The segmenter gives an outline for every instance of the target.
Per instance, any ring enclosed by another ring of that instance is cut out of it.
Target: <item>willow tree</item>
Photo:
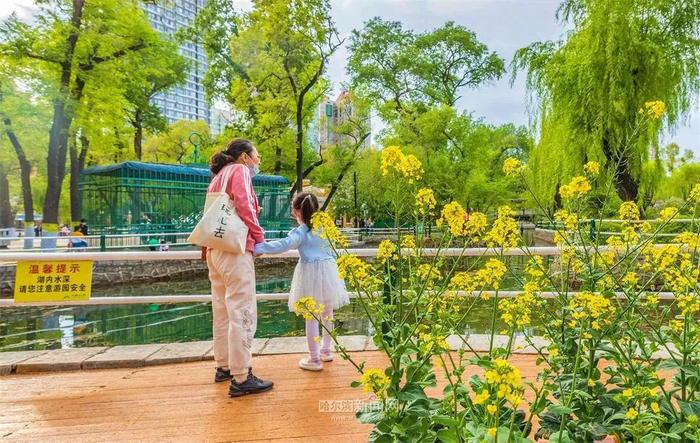
[[[698,31],[700,27],[700,4],[696,1],[661,0],[566,0],[559,9],[558,15],[573,27],[564,42],[538,42],[517,51],[513,61],[514,74],[519,69],[527,70],[527,85],[538,105],[532,108],[540,122],[541,141],[532,163],[533,169],[550,176],[546,179],[550,202],[556,193],[556,184],[566,179],[588,160],[602,161],[612,176],[618,194],[624,201],[641,199],[640,190],[646,164],[653,149],[655,161],[659,136],[664,127],[672,127],[688,112],[700,86],[700,47],[698,43]],[[663,100],[667,110],[661,121],[641,118],[639,112],[646,101]]]

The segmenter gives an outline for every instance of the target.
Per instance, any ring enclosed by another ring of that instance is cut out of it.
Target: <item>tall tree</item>
[[[274,97],[285,96],[284,104],[291,103],[294,117],[296,159],[295,164],[295,182],[291,191],[301,191],[304,177],[310,172],[310,167],[304,169],[305,131],[320,101],[326,94],[327,83],[322,80],[330,58],[342,43],[330,14],[329,0],[261,0],[255,2],[253,10],[242,19],[238,31],[232,42],[234,63],[243,67],[257,94],[270,94]],[[238,52],[235,48],[248,48],[246,52]],[[286,106],[279,110],[283,113],[289,112]]]
[[[219,100],[229,102],[233,101],[232,88],[234,80],[241,77],[246,78],[246,70],[233,58],[230,45],[232,40],[238,33],[238,17],[231,0],[208,0],[189,26],[181,29],[177,35],[178,39],[202,45],[207,61],[207,68],[202,81],[209,103]]]
[[[167,129],[167,120],[162,114],[159,108],[152,103],[152,99],[158,94],[163,92],[186,81],[188,65],[187,60],[177,53],[177,47],[174,42],[162,41],[153,44],[150,48],[140,51],[137,57],[139,69],[134,71],[131,63],[122,68],[131,72],[126,76],[125,97],[129,103],[128,118],[134,130],[133,146],[136,159],[141,161],[143,142],[144,130],[154,133]]]
[[[179,120],[171,125],[167,130],[159,134],[147,138],[144,147],[144,160],[160,163],[191,163],[193,159],[194,146],[192,143],[192,133],[197,132],[201,137],[202,146],[200,146],[199,161],[207,157],[205,152],[208,148],[208,142],[210,138],[210,131],[208,126],[204,121],[198,120],[194,121],[184,120]]]
[[[0,55],[34,68],[34,75],[44,78],[53,85],[53,117],[48,146],[47,161],[47,188],[44,203],[44,220],[49,225],[57,223],[62,185],[66,170],[66,162],[70,129],[87,82],[92,72],[98,67],[129,56],[151,45],[159,37],[151,28],[137,0],[104,0],[97,2],[82,0],[49,0],[41,2],[40,7],[31,24],[23,23],[14,14],[0,25]]]
[[[1,159],[0,161],[0,228],[8,228],[13,226],[14,224],[9,192],[8,167]]]
[[[383,118],[391,122],[408,113],[421,113],[427,106],[438,105],[456,106],[462,90],[469,87],[476,87],[488,81],[499,78],[504,74],[504,61],[477,39],[475,34],[467,29],[450,22],[434,30],[418,34],[410,30],[404,30],[400,22],[387,22],[377,17],[367,22],[362,30],[353,31],[349,48],[350,54],[347,68],[353,88],[376,102]]]
[[[321,209],[326,211],[347,174],[353,167],[361,155],[365,147],[369,146],[369,140],[371,133],[370,104],[360,99],[350,92],[344,91],[336,103],[337,117],[332,118],[330,122],[321,119],[321,127],[326,127],[332,136],[329,145],[320,147],[325,151],[323,158],[324,162],[323,168],[319,168],[318,173],[314,176],[322,182],[330,184],[330,191]]]
[[[29,81],[25,82],[21,90],[14,80],[16,73],[15,67],[4,64],[0,70],[0,135],[0,140],[7,143],[17,162],[18,168],[7,166],[7,170],[13,172],[19,170],[19,174],[25,221],[30,228],[34,220],[34,196],[32,188],[33,181],[32,176],[37,172],[36,167],[40,159],[45,157],[45,150],[38,147],[45,142],[50,122],[50,105],[42,96],[42,85],[37,82]]]
[[[666,104],[667,111],[663,118],[665,126],[673,126],[689,111],[693,98],[700,88],[700,48],[697,38],[700,27],[700,5],[696,2],[669,0],[565,0],[558,12],[573,28],[566,41],[536,43],[517,52],[513,62],[513,70],[526,69],[529,88],[540,104],[534,111],[541,120],[543,129],[557,127],[559,133],[566,134],[566,143],[558,149],[564,163],[570,158],[584,163],[590,159],[603,160],[611,170],[618,194],[624,200],[638,199],[644,163],[649,159],[650,148],[658,145],[658,138],[663,126],[656,120],[640,121],[639,111],[647,101],[660,100]],[[541,157],[551,159],[551,145]],[[561,170],[581,169],[581,163]],[[640,124],[640,130],[632,132]]]

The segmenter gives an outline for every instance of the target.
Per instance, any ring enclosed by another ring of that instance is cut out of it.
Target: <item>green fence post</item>
[[[106,235],[103,233],[101,233],[100,236],[100,250],[101,252],[105,252],[106,250]]]
[[[596,224],[595,219],[590,219],[589,222],[589,236],[591,241],[594,242],[596,241]]]

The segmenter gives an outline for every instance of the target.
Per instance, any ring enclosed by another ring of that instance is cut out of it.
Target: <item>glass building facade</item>
[[[190,120],[202,120],[210,125],[210,110],[206,102],[204,89],[201,82],[207,67],[207,63],[203,48],[199,45],[188,42],[181,46],[180,53],[190,61],[190,70],[185,84],[158,95],[153,100],[153,104],[160,108],[170,123],[183,119]],[[173,36],[179,29],[187,26],[194,20],[200,9],[204,7],[206,0],[168,0],[155,3],[144,3],[144,8],[153,28],[157,31],[168,36]]]

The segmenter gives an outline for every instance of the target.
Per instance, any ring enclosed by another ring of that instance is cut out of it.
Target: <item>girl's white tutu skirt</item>
[[[332,306],[334,310],[346,305],[350,302],[345,286],[344,281],[339,278],[337,265],[334,259],[308,262],[298,262],[295,269],[293,276],[288,304],[290,311],[293,311],[294,303],[301,298],[309,296],[314,298],[317,303],[321,303],[326,307]]]

